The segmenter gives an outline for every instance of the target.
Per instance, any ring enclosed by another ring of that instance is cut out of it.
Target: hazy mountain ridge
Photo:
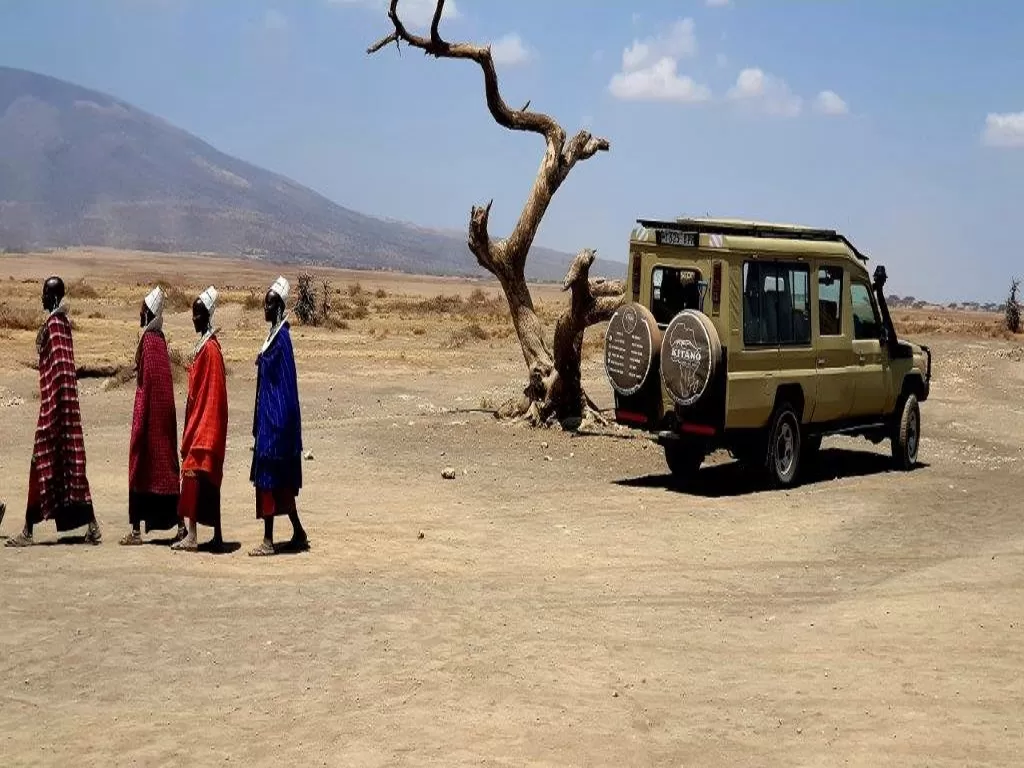
[[[197,137],[131,105],[107,95],[43,75],[0,66],[0,248],[15,249],[88,245],[170,252],[206,252],[346,267],[445,275],[483,275],[462,235],[363,214],[343,207],[292,180],[223,153]],[[528,262],[528,276],[540,280],[561,280],[572,255],[535,246]],[[625,264],[599,260],[592,272],[613,277],[624,276]]]

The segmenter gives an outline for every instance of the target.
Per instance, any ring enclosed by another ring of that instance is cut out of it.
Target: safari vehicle
[[[824,435],[837,434],[863,436],[876,444],[889,439],[896,467],[910,470],[917,462],[920,434],[920,404],[929,397],[932,360],[929,348],[898,339],[884,298],[885,268],[879,265],[869,279],[866,257],[844,236],[832,230],[725,219],[684,218],[666,221],[639,220],[630,237],[627,302],[610,320],[605,340],[605,371],[614,392],[616,422],[653,433],[675,478],[685,483],[713,450],[725,448],[739,461],[764,472],[771,487],[787,487],[799,482],[802,466],[815,458]]]

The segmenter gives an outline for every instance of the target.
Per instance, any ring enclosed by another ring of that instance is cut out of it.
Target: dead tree
[[[569,139],[560,124],[547,114],[528,111],[529,102],[519,110],[510,109],[502,98],[490,47],[467,43],[451,43],[443,39],[438,31],[446,0],[437,0],[428,36],[414,35],[407,29],[398,14],[398,0],[391,0],[388,16],[395,30],[366,50],[371,55],[392,44],[406,44],[436,58],[461,59],[475,62],[482,69],[487,107],[497,124],[509,130],[535,133],[544,138],[546,148],[533,185],[512,232],[506,238],[492,239],[487,228],[492,202],[471,208],[467,244],[481,266],[496,277],[504,292],[528,370],[528,382],[523,395],[499,408],[499,415],[509,417],[523,416],[535,424],[581,419],[593,413],[579,383],[582,330],[604,317],[608,296],[594,297],[604,283],[589,280],[589,268],[594,259],[592,251],[580,252],[569,271],[564,286],[574,298],[556,328],[553,356],[545,339],[544,328],[537,315],[525,276],[526,262],[537,231],[553,197],[576,164],[610,148],[609,141],[582,130]]]

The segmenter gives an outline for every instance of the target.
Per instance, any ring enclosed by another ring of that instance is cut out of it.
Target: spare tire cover
[[[679,406],[691,406],[704,396],[720,365],[722,356],[720,339],[710,318],[696,310],[686,309],[675,316],[666,329],[661,343],[660,366],[662,379],[672,400]]]
[[[632,302],[617,309],[608,323],[605,339],[605,372],[612,387],[619,395],[628,396],[639,391],[646,380],[660,348],[660,330],[652,313],[640,303]]]

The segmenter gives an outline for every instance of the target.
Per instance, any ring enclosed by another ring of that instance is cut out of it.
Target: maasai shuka
[[[189,368],[185,420],[181,446],[182,472],[199,471],[207,473],[211,481],[218,487],[222,483],[228,423],[228,406],[225,369],[221,347],[216,336],[212,334],[201,346]]]
[[[301,416],[297,384],[297,375],[288,322],[283,322],[273,333],[269,346],[257,356],[257,381],[253,428],[255,443],[249,480],[259,489],[285,489],[298,492],[302,484],[302,456]]]
[[[176,496],[179,490],[180,470],[177,446],[177,425],[172,372],[166,339],[160,330],[147,330],[140,341],[137,358],[137,387],[135,396],[129,454],[129,489],[134,492]]]
[[[91,505],[92,501],[86,473],[86,458],[78,392],[71,324],[63,303],[47,317],[37,337],[37,348],[39,355],[40,406],[34,442],[31,474],[43,519],[50,519],[62,509],[76,505]]]

